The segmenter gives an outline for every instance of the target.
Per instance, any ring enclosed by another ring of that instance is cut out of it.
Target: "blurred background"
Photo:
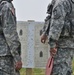
[[[46,16],[47,6],[51,1],[52,0],[13,0],[14,5],[16,9],[17,20],[20,21],[34,20],[37,21],[44,21],[44,20]]]
[[[13,0],[13,3],[15,7],[16,11],[17,22],[18,21],[24,21],[33,20],[37,22],[37,21],[40,22],[44,22],[44,20],[47,14],[46,13],[48,4],[52,1],[50,0]],[[22,68],[20,71],[21,75],[29,75],[27,74],[25,73],[28,71],[29,71],[33,74],[29,74],[32,75],[45,75],[45,69],[41,68],[30,68],[30,70],[25,69],[27,68]],[[73,71],[73,75],[74,75],[74,60],[72,65]],[[19,29],[19,31],[20,31],[20,30]],[[19,33],[19,32],[18,31],[18,33]]]

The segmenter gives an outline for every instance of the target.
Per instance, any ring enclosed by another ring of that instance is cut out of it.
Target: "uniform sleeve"
[[[41,35],[43,34],[48,36],[49,32],[50,24],[50,15],[48,15],[45,20],[45,22],[42,30],[42,34]]]
[[[50,14],[46,17],[45,22],[44,28],[45,32],[44,35],[45,33],[48,37],[49,34],[49,31],[51,19],[51,15]]]
[[[56,40],[57,42],[59,38],[63,28],[64,24],[65,17],[67,14],[68,12],[69,14],[70,8],[69,4],[70,5],[68,2],[60,2],[60,3],[56,5],[55,3],[52,13],[51,22],[49,34],[49,40],[50,48],[52,48],[56,47]]]
[[[20,48],[21,45],[19,41],[18,35],[16,29],[16,19],[15,19],[13,14],[12,13],[9,8],[5,7],[3,11],[2,17],[3,29],[4,36],[8,45],[10,49],[10,51],[15,61],[16,62],[21,61],[21,58],[18,52]]]
[[[53,7],[52,4],[49,4],[47,8],[47,14],[48,14],[45,20],[44,25],[42,30],[42,34],[49,36],[47,35],[49,35],[49,31],[51,19],[52,7]]]

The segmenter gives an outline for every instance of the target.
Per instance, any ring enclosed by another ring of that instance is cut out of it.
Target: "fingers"
[[[51,48],[50,51],[50,55],[54,57],[55,56],[57,52],[57,48]]]
[[[22,61],[18,62],[15,64],[15,68],[16,70],[20,70],[22,67],[22,62],[20,62]]]
[[[42,41],[40,42],[45,43],[46,40],[42,39],[40,40]]]
[[[46,35],[42,35],[41,38],[41,42],[44,43],[46,42],[47,38],[47,36]]]
[[[52,52],[49,54],[53,57],[57,54]]]

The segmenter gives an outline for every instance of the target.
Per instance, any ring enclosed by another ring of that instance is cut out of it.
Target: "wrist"
[[[49,39],[51,40],[48,42],[50,46],[50,48],[56,48],[56,41],[54,40]]]
[[[20,62],[21,60],[21,56],[17,55],[14,57],[14,61],[16,62]]]

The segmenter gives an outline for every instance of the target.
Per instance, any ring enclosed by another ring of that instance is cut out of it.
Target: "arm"
[[[19,41],[18,35],[16,29],[16,18],[15,20],[14,16],[9,8],[5,6],[6,7],[3,7],[2,17],[2,21],[3,25],[2,23],[3,27],[3,30],[4,36],[8,45],[10,49],[9,49],[13,57],[15,62],[17,62],[21,61],[21,58],[18,52],[19,49],[20,51],[20,47],[21,45]]]
[[[45,20],[44,26],[42,30],[41,31],[41,42],[44,43],[45,43],[47,39],[49,34],[50,22],[51,18],[50,20],[50,15],[48,15]]]
[[[45,21],[42,31],[44,33],[41,33],[48,36],[49,34],[50,23],[51,17],[52,16],[48,15],[45,20]]]
[[[48,14],[45,20],[45,22],[42,30],[42,34],[47,35],[48,37],[49,33],[50,23],[51,19],[52,9],[53,8],[52,4],[49,4],[47,8],[47,14]]]
[[[70,3],[68,1],[62,2],[60,0],[60,3],[56,4],[55,5],[52,12],[51,22],[49,34],[49,40],[50,48],[55,48],[56,46],[56,40],[57,42],[59,38],[62,31],[62,29],[64,25],[65,16],[66,16],[68,12],[69,14],[70,8]]]
[[[43,30],[42,28],[40,35],[41,33],[41,42],[44,43],[45,43],[48,37],[49,33],[50,25],[51,19],[51,15],[52,7],[54,7],[50,4],[49,3],[47,10],[48,16],[46,17],[45,22],[43,28]]]

